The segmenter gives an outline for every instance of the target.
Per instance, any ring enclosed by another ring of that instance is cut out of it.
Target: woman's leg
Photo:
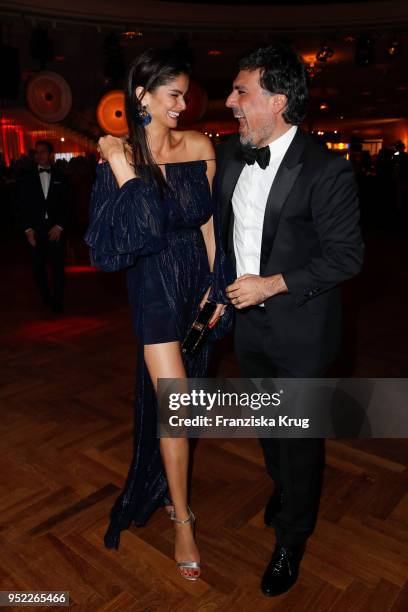
[[[189,452],[188,438],[161,438],[160,447],[169,488],[177,519],[186,520],[189,516],[187,502],[187,487]],[[166,343],[144,345],[144,359],[157,394],[157,378],[186,378],[186,374],[180,351],[180,343],[175,341]],[[200,561],[199,552],[195,542],[191,523],[182,524],[174,523],[175,529],[175,558],[177,562],[188,561]]]

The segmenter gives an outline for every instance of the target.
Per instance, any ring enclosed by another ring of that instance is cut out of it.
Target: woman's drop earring
[[[146,126],[150,124],[152,120],[152,116],[151,115],[148,111],[146,106],[144,105],[140,111],[138,113],[138,121],[141,125]]]

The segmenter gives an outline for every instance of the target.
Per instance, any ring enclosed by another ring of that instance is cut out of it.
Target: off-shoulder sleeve
[[[91,198],[90,221],[85,237],[86,242],[90,248],[91,263],[104,271],[113,271],[133,265],[138,256],[158,252],[165,246],[165,224],[164,207],[154,187],[139,178],[130,179],[119,188],[111,171],[108,163],[98,164],[96,179],[92,189]]]
[[[227,307],[223,315],[208,336],[209,341],[215,341],[224,337],[227,333],[231,331],[234,317],[234,310],[226,294],[226,287],[232,283],[236,276],[232,265],[225,253],[222,243],[221,230],[221,221],[220,208],[217,199],[213,195],[213,216],[214,232],[216,248],[213,270],[210,276],[211,287],[208,299],[219,304],[227,304]]]

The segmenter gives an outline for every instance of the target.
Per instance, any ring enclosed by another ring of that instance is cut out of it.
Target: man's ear
[[[272,102],[273,113],[277,114],[280,112],[284,111],[285,108],[287,104],[287,96],[284,94],[276,94],[272,96],[271,104]]]

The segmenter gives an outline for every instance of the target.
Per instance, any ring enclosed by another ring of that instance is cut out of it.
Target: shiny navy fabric
[[[110,271],[127,268],[127,285],[134,327],[139,347],[136,380],[134,415],[134,453],[124,488],[111,510],[109,527],[105,535],[105,545],[110,548],[119,546],[120,531],[129,527],[132,522],[139,526],[143,525],[158,506],[170,503],[168,491],[160,453],[156,422],[157,405],[155,392],[144,362],[142,346],[146,344],[182,340],[197,314],[199,304],[207,288],[211,285],[210,300],[228,304],[224,289],[233,279],[233,274],[222,250],[218,210],[211,196],[206,173],[206,160],[165,165],[167,186],[161,199],[153,185],[139,178],[130,179],[119,189],[108,163],[99,164],[92,194],[90,224],[85,238],[91,249],[91,262],[101,270]],[[182,356],[188,377],[202,377],[206,375],[212,341],[222,337],[229,331],[232,321],[232,308],[228,307],[226,313],[209,335],[208,341],[196,357]],[[216,243],[216,254],[213,273],[210,273],[206,249],[200,228],[213,214]]]

